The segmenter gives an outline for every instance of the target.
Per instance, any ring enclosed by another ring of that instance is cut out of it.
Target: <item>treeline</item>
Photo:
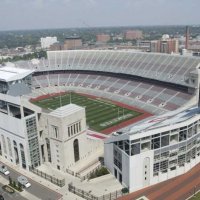
[[[8,62],[15,62],[21,60],[30,60],[35,58],[39,59],[43,58],[47,58],[47,52],[45,51],[38,51],[40,52],[35,52],[27,54],[21,55],[13,56],[13,58],[9,58],[3,59],[0,60],[0,64],[2,64]]]

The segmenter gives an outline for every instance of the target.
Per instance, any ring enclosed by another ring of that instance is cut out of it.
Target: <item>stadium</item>
[[[101,145],[100,140],[88,139],[87,131],[89,127],[93,132],[92,136],[99,138],[104,138],[104,159],[107,169],[130,191],[134,191],[179,175],[186,172],[199,163],[200,159],[200,116],[198,107],[199,99],[199,75],[200,59],[193,57],[185,57],[177,55],[169,55],[137,52],[133,51],[101,50],[75,50],[71,51],[49,51],[46,59],[36,59],[29,61],[19,61],[15,63],[8,63],[0,69],[7,74],[10,68],[15,68],[18,75],[15,79],[3,79],[0,72],[1,88],[0,93],[1,107],[1,119],[8,115],[7,120],[11,126],[7,127],[1,122],[2,135],[1,140],[1,155],[8,159],[18,163],[23,167],[36,167],[46,161],[59,170],[66,171],[76,166],[77,162],[82,161],[91,153],[95,153],[96,149]],[[20,124],[21,130],[25,135],[19,135],[19,130],[13,130],[12,124],[20,122],[14,122],[13,116],[19,119],[17,113],[23,111],[20,119],[25,121],[28,129],[27,119],[30,123],[35,125],[34,140],[34,149],[29,148],[31,142],[27,137],[28,131],[24,133],[23,123]],[[60,145],[60,155],[64,155],[67,148],[75,154],[69,156],[70,162],[61,161],[57,162],[56,149]],[[66,134],[62,125],[64,116],[69,122]],[[69,142],[68,147],[62,146],[63,139]],[[13,132],[16,141],[10,142]],[[102,133],[107,134],[114,133],[105,137]],[[88,148],[84,148],[84,144],[89,144]],[[24,148],[30,150],[25,153]],[[51,130],[47,127],[51,126]]]

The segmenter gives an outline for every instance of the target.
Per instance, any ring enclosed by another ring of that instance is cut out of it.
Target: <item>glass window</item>
[[[131,156],[134,155],[141,153],[140,152],[140,143],[135,144],[131,145]]]
[[[169,145],[169,135],[168,135],[161,137],[161,147],[163,147]]]

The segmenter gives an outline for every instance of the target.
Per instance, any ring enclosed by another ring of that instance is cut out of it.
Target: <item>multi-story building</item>
[[[32,76],[33,70],[22,69],[13,67],[4,67],[0,69],[0,155],[9,160],[9,161],[26,169],[33,168],[38,166],[45,162],[49,162],[53,168],[66,172],[70,167],[70,169],[77,164],[85,166],[89,163],[85,163],[85,159],[94,154],[98,147],[102,148],[103,144],[101,141],[88,138],[87,133],[86,119],[85,112],[85,108],[72,104],[64,106],[52,111],[43,109],[33,104],[23,96],[31,93],[32,81]]]
[[[71,50],[78,49],[82,48],[82,39],[80,37],[76,36],[71,36],[73,37],[69,37],[65,38],[65,39],[63,47],[64,50]]]
[[[178,40],[176,39],[172,39],[168,38],[170,39],[163,39],[159,40],[151,41],[150,46],[150,51],[152,52],[167,53],[169,54],[174,53],[179,53],[179,49]]]
[[[109,41],[110,41],[111,38],[109,34],[97,34],[96,37],[96,41],[99,43],[105,43]]]
[[[194,107],[184,110],[178,110],[167,113],[158,117],[152,117],[127,128],[116,133],[105,141],[104,151],[105,159],[105,164],[114,176],[126,187],[131,191],[135,191],[148,186],[161,182],[185,173],[200,162],[200,107]],[[196,85],[196,89],[197,99],[199,96],[199,71],[191,75],[190,81]]]
[[[21,95],[29,93],[31,89],[31,75],[34,71],[14,68],[12,67],[4,67],[0,69],[0,151],[1,155],[13,163],[27,169],[31,166],[31,167],[35,167],[41,164],[38,138],[37,127],[37,115],[34,111],[23,105]]]
[[[41,48],[45,49],[49,48],[52,44],[59,42],[57,40],[57,37],[44,37],[46,38],[42,38],[40,39],[41,43]]]
[[[148,120],[135,126],[125,134],[109,138],[105,143],[105,164],[109,169],[122,184],[130,189],[130,191],[134,191],[150,185],[155,184],[185,173],[198,163],[200,162],[200,108],[194,108],[178,113],[170,114],[165,116]]]
[[[129,30],[125,32],[125,39],[128,40],[142,39],[143,38],[143,34],[142,31],[138,30]]]

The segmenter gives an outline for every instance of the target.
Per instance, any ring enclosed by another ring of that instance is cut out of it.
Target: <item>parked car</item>
[[[24,176],[19,176],[17,179],[18,182],[23,186],[27,188],[29,188],[31,185],[31,183],[29,183],[27,178]]]
[[[4,174],[5,175],[9,175],[10,173],[5,165],[1,164],[0,165],[0,172]]]

